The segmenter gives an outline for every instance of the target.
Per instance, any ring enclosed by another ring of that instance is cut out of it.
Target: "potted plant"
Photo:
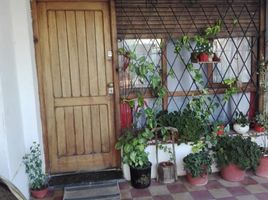
[[[244,135],[245,134],[249,131],[249,124],[250,124],[248,119],[246,115],[242,114],[244,113],[240,111],[241,112],[236,112],[235,116],[235,120],[233,126],[234,131],[235,131],[240,134]]]
[[[41,152],[40,145],[35,142],[34,142],[32,146],[30,148],[30,153],[25,154],[25,156],[23,156],[23,162],[25,165],[26,172],[28,175],[31,192],[32,196],[36,198],[44,198],[48,192],[48,187],[47,180],[46,176],[43,171],[42,166]]]
[[[212,45],[210,41],[206,38],[198,35],[194,38],[196,42],[195,52],[198,53],[198,58],[199,62],[212,62],[213,60],[213,56],[212,57],[209,55],[213,55],[212,47]],[[210,61],[209,58],[209,57],[211,57]]]
[[[123,163],[128,164],[130,168],[131,183],[134,188],[144,188],[149,187],[149,186],[151,182],[151,164],[149,161],[148,157],[148,153],[145,152],[145,148],[147,147],[148,143],[149,140],[153,138],[153,134],[148,128],[144,128],[146,129],[140,130],[129,129],[121,136],[116,144],[116,149],[121,150],[122,152],[122,159]]]
[[[268,125],[268,115],[265,113],[260,113],[256,115],[255,119],[254,130],[257,132],[263,132],[267,129]]]
[[[228,181],[240,181],[244,179],[245,174],[245,170],[251,168],[256,170],[260,160],[261,156],[261,151],[259,147],[256,143],[251,141],[251,138],[244,138],[240,135],[233,136],[233,137],[224,135],[226,136],[218,137],[218,143],[213,147],[214,152],[214,156],[221,174],[224,179]]]
[[[265,145],[262,149],[261,147],[262,153],[262,154],[259,165],[256,170],[255,172],[257,176],[264,177],[264,178],[268,178],[268,162],[267,147],[266,147],[267,145]],[[267,140],[266,136],[267,137],[266,135],[265,135],[265,140]],[[266,144],[266,142],[264,143]]]
[[[224,131],[225,127],[225,126],[223,122],[217,121],[215,122],[214,122],[212,127],[213,131],[218,135],[216,136],[220,136],[224,134],[225,130]]]
[[[203,150],[204,151],[201,151],[196,153],[192,153],[188,155],[183,159],[184,165],[184,167],[186,171],[186,177],[190,184],[198,186],[206,185],[208,181],[208,174],[211,173],[212,158],[211,157],[208,152]]]

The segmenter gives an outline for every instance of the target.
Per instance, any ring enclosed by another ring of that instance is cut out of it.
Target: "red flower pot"
[[[198,56],[199,62],[208,62],[209,58],[209,55],[205,53],[200,53]]]
[[[207,184],[208,182],[208,176],[209,175],[205,174],[199,177],[192,177],[192,175],[191,174],[187,172],[186,177],[189,183],[195,186],[202,186]]]
[[[224,134],[224,125],[219,125],[218,128],[217,135],[220,136]]]
[[[262,177],[268,178],[268,156],[264,156],[260,159],[260,163],[256,170],[256,175]]]
[[[42,199],[43,198],[47,195],[48,191],[48,187],[40,190],[31,190],[31,192],[32,196],[38,199]]]
[[[258,124],[255,124],[254,129],[255,131],[261,133],[259,132],[264,132],[265,130],[266,129],[262,126]]]
[[[233,164],[230,164],[225,167],[221,169],[220,173],[221,173],[222,178],[228,181],[235,182],[242,181],[244,179],[245,175],[245,170],[240,169],[237,165]]]

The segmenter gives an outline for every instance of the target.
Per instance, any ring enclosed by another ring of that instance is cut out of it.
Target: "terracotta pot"
[[[205,174],[199,177],[192,177],[192,175],[191,174],[187,172],[186,177],[189,183],[195,186],[202,186],[207,184],[208,182],[208,176],[209,175]]]
[[[266,129],[262,126],[258,124],[255,124],[254,129],[255,131],[261,133],[259,132],[264,132],[265,130]]]
[[[245,175],[245,170],[240,169],[237,165],[233,164],[230,164],[225,167],[221,169],[220,173],[221,173],[222,178],[228,181],[235,182],[242,181],[244,179]]]
[[[208,62],[209,58],[209,55],[205,53],[200,53],[198,56],[199,62]]]
[[[224,125],[219,125],[218,128],[217,135],[220,136],[224,134]]]
[[[47,195],[48,191],[48,187],[40,190],[31,190],[31,195],[36,198],[38,199],[42,199],[43,198]]]
[[[256,170],[256,175],[261,177],[268,178],[268,156],[264,156],[260,159],[260,163]]]

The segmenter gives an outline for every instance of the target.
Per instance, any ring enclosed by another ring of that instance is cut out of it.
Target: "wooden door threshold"
[[[108,170],[93,172],[80,172],[68,173],[52,175],[49,178],[49,185],[50,187],[59,188],[63,188],[67,186],[73,186],[86,184],[90,184],[98,182],[104,182],[117,181],[123,179],[122,169],[110,169]]]

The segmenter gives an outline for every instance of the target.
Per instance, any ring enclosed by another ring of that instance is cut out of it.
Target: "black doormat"
[[[93,172],[73,173],[54,175],[52,175],[49,179],[49,186],[57,188],[62,188],[68,186],[72,186],[86,184],[97,182],[103,182],[111,180],[119,180],[123,178],[123,175],[121,170],[112,170]]]

